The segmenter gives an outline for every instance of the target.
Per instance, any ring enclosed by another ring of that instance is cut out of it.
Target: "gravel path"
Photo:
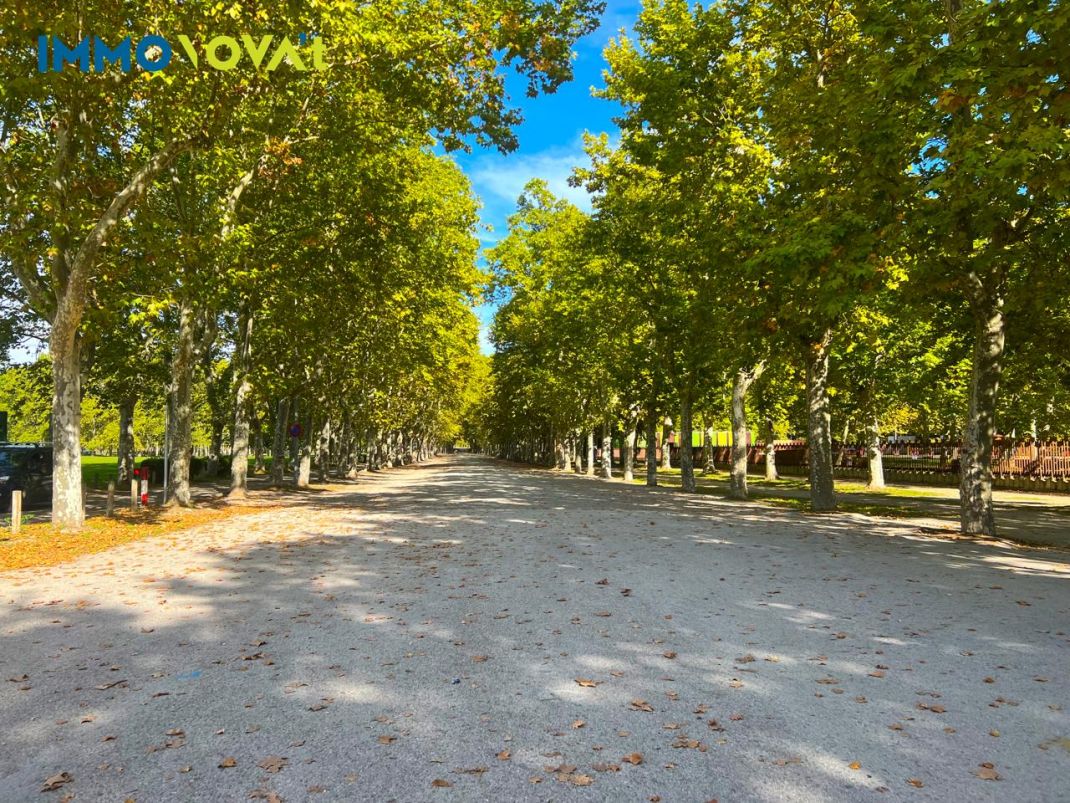
[[[472,457],[459,457],[365,479],[352,490],[304,498],[293,505],[115,549],[56,568],[0,575],[0,801],[237,801],[251,799],[298,801],[672,801],[887,800],[1068,801],[1070,789],[1070,553],[929,538],[913,524],[848,515],[821,517],[523,469]]]

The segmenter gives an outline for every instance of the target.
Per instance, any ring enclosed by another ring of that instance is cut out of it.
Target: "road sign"
[[[302,425],[298,422],[293,422],[290,426],[288,431],[291,438],[300,438],[303,433],[303,429]]]

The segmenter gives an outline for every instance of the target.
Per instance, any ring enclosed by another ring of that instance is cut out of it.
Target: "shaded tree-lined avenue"
[[[853,515],[817,516],[523,469],[477,457],[457,457],[388,472],[352,486],[307,494],[264,512],[88,557],[48,572],[12,572],[0,578],[3,685],[0,689],[0,799],[33,799],[46,779],[69,774],[57,788],[83,799],[188,800],[244,799],[325,800],[852,800],[887,793],[884,799],[1059,800],[1066,792],[1070,572],[1065,553],[932,538],[910,524]]]

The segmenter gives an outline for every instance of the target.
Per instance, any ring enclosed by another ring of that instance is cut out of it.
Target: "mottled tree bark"
[[[232,498],[244,498],[247,494],[247,483],[250,427],[249,423],[248,398],[252,388],[250,377],[253,317],[243,312],[239,319],[238,333],[239,339],[234,357],[236,369],[234,380],[234,423],[232,435],[231,480],[229,495]]]
[[[661,467],[664,469],[672,469],[671,458],[671,447],[670,440],[672,432],[672,422],[667,418],[663,424],[662,428],[661,449],[662,447]]]
[[[264,449],[264,440],[262,431],[258,422],[258,426],[253,438],[254,444],[254,473],[261,474],[265,472]]]
[[[378,433],[374,428],[370,428],[367,434],[366,445],[367,467],[370,472],[378,471],[380,463],[378,452]]]
[[[748,495],[747,481],[748,431],[745,401],[750,387],[764,370],[764,362],[760,362],[753,369],[741,369],[736,373],[731,402],[731,413],[733,440],[731,451],[732,459],[729,496],[736,499],[746,499]]]
[[[131,396],[122,400],[119,405],[119,431],[118,450],[117,487],[122,491],[128,488],[130,482],[133,478],[135,445],[134,430],[134,420],[136,404],[136,397]]]
[[[192,395],[195,344],[194,339],[194,313],[192,307],[184,300],[179,307],[179,322],[176,349],[172,362],[171,414],[172,432],[168,485],[168,504],[188,507],[192,505],[190,481],[190,472],[192,453],[192,420],[193,416]]]
[[[831,331],[827,330],[819,341],[811,345],[807,368],[808,443],[810,457],[810,501],[812,510],[820,512],[836,510],[836,502],[833,475],[830,404],[828,380]]]
[[[681,481],[681,489],[685,492],[692,493],[696,491],[692,441],[692,404],[690,387],[685,387],[680,393],[680,424],[679,428]]]
[[[53,524],[64,529],[79,529],[84,520],[81,465],[80,430],[81,417],[80,368],[80,341],[75,323],[70,332],[58,330],[54,326],[50,340],[50,349],[52,357],[53,397],[51,430],[53,446]]]
[[[325,483],[329,480],[330,457],[331,427],[330,420],[326,419],[321,428],[318,441],[318,453],[317,457],[318,465],[318,478],[320,483]]]
[[[973,303],[976,326],[972,363],[968,417],[964,434],[960,460],[960,515],[961,531],[965,534],[980,534],[992,536],[996,534],[995,517],[992,498],[992,480],[991,463],[994,444],[996,403],[1000,380],[1005,340],[1005,322],[1002,297],[991,297],[977,290]]]
[[[272,462],[271,473],[273,486],[279,488],[284,484],[286,471],[286,458],[288,442],[288,425],[290,406],[290,401],[288,397],[284,397],[277,402],[272,455]]]
[[[868,429],[867,457],[868,473],[868,487],[878,489],[886,487],[883,466],[879,421],[874,417]]]
[[[604,479],[612,479],[612,434],[613,430],[612,423],[607,419],[603,426],[602,447],[602,475]]]
[[[107,239],[160,173],[181,153],[193,147],[191,141],[171,141],[142,165],[112,198],[104,211],[78,244],[72,240],[68,195],[77,144],[68,120],[80,116],[80,110],[73,108],[57,116],[55,133],[56,150],[51,179],[53,193],[50,217],[53,221],[51,268],[54,284],[49,288],[33,264],[19,259],[9,260],[9,267],[17,276],[35,310],[50,323],[49,349],[52,360],[53,391],[51,433],[53,446],[52,525],[65,529],[80,529],[84,521],[84,512],[81,461],[80,371],[81,345],[79,332],[98,252]]]
[[[593,429],[587,433],[586,475],[591,476],[595,476],[595,439]]]
[[[764,445],[764,457],[765,479],[769,481],[778,479],[778,474],[776,466],[776,458],[774,428],[772,419],[766,416],[764,427],[763,437]]]
[[[645,427],[646,433],[646,487],[657,487],[658,483],[657,473],[658,461],[657,451],[658,447],[658,414],[653,400],[648,407]]]
[[[296,461],[294,475],[294,487],[301,489],[309,488],[311,482],[312,442],[313,422],[311,416],[308,416],[307,427],[303,427],[303,434],[296,440]]]
[[[629,429],[625,432],[622,447],[622,465],[623,479],[627,482],[631,482],[634,477],[634,462],[635,446],[637,434],[636,427],[636,414],[629,413]]]

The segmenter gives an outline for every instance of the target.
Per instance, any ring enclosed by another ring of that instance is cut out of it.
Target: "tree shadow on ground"
[[[917,794],[907,779],[919,779],[932,798],[1044,799],[1039,782],[1060,777],[1066,755],[1037,745],[1067,734],[1065,656],[1070,574],[1057,555],[1002,545],[936,539],[906,525],[854,516],[813,516],[661,491],[641,495],[621,485],[506,469],[475,457],[363,477],[354,491],[288,498],[288,507],[242,518],[242,539],[184,536],[162,562],[148,545],[126,555],[118,550],[45,572],[12,574],[2,582],[3,685],[0,689],[0,800],[34,798],[44,778],[66,770],[74,779],[59,790],[86,799],[219,800],[277,793],[287,800],[694,800],[849,800],[881,788]],[[991,784],[972,774],[981,760],[994,762],[1007,781]],[[642,764],[621,761],[638,751]]]

